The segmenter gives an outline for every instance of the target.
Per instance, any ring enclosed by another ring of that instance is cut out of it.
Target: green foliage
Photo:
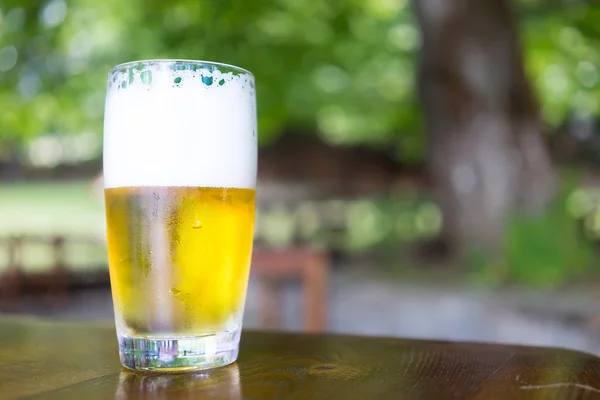
[[[600,15],[600,4],[593,2],[570,2],[559,0],[555,1],[521,0],[522,7],[521,22],[522,37],[525,49],[524,54],[529,75],[541,101],[543,116],[548,123],[555,125],[560,124],[568,114],[574,113],[586,116],[597,115],[600,110],[600,90],[598,70],[600,59],[600,29],[597,22]]]
[[[175,58],[216,60],[246,67],[255,73],[257,80],[261,144],[270,143],[287,128],[318,132],[328,141],[338,144],[364,143],[376,146],[392,146],[409,160],[421,160],[423,153],[423,138],[419,130],[419,115],[414,93],[415,52],[419,43],[419,36],[407,0],[341,0],[327,1],[289,0],[228,0],[212,1],[178,0],[167,2],[152,0],[108,1],[80,0],[50,0],[46,2],[3,0],[0,4],[0,69],[7,70],[0,74],[0,136],[23,139],[42,134],[68,134],[86,131],[101,132],[106,73],[112,65],[136,59]]]
[[[515,215],[507,224],[505,251],[501,256],[495,257],[478,253],[473,253],[470,261],[471,267],[475,269],[475,277],[489,283],[514,283],[552,288],[590,272],[595,255],[593,244],[584,238],[584,233],[579,223],[568,211],[567,202],[569,195],[576,186],[572,180],[566,180],[561,191],[553,203],[543,214],[536,216]]]
[[[565,210],[564,197],[561,197],[552,208],[540,217],[533,219],[514,219],[509,225],[507,235],[507,271],[518,283],[533,284],[538,284],[546,286],[554,286],[590,270],[594,254],[590,243],[585,240],[577,223]]]
[[[408,0],[175,0],[166,2],[154,0],[45,0],[0,0],[0,139],[12,138],[22,142],[39,135],[63,135],[93,132],[101,138],[106,72],[115,64],[136,59],[159,58],[184,58],[216,60],[243,66],[256,73],[257,80],[261,145],[270,143],[288,129],[316,132],[333,144],[362,144],[391,148],[405,162],[420,163],[424,156],[425,141],[415,87],[415,70],[420,38]],[[527,69],[541,100],[544,118],[551,124],[558,124],[571,112],[587,115],[598,113],[600,93],[598,82],[600,4],[589,2],[518,0],[518,7]]]

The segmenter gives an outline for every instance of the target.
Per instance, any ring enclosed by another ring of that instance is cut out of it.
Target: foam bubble
[[[188,62],[154,61],[156,62],[131,63],[115,69],[109,74],[104,127],[104,182],[106,188],[137,186],[181,186],[254,188],[256,183],[257,142],[256,137],[256,109],[253,76],[239,69],[223,65]]]

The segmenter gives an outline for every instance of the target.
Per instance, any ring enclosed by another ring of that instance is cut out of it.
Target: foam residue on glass
[[[254,188],[256,184],[256,162],[257,152],[256,129],[256,111],[253,75],[236,69],[220,65],[162,61],[158,62],[127,64],[110,72],[104,126],[104,182],[106,188],[141,186],[176,186]]]

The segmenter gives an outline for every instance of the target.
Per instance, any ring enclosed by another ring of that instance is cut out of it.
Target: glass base
[[[238,355],[241,330],[236,330],[199,336],[190,336],[154,338],[129,337],[118,334],[120,359],[123,366],[129,369],[140,371],[171,372],[198,371],[224,366],[235,362]]]

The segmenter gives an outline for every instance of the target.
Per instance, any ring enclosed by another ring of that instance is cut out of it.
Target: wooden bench
[[[253,253],[252,272],[259,280],[261,287],[260,293],[261,303],[261,325],[267,329],[278,329],[282,327],[283,303],[282,283],[289,280],[299,280],[302,286],[302,300],[304,311],[304,327],[305,331],[321,332],[326,330],[327,292],[329,257],[323,252],[307,247],[295,247],[279,250],[257,246]],[[17,236],[1,239],[0,243],[6,246],[8,254],[8,266],[0,275],[0,310],[15,311],[19,308],[20,300],[27,288],[34,288],[36,292],[48,295],[51,305],[61,304],[67,297],[69,282],[67,270],[66,245],[68,241],[90,241],[83,238],[69,238],[62,236]],[[41,244],[51,246],[53,255],[52,267],[48,271],[29,276],[23,270],[22,255],[26,244]]]
[[[299,279],[302,286],[302,301],[304,309],[304,330],[312,332],[321,332],[326,330],[328,286],[329,258],[325,253],[308,247],[296,247],[279,250],[260,247],[254,248],[251,273],[262,283],[260,291],[262,316],[261,326],[266,329],[278,329],[282,327],[283,301],[282,283],[286,280]]]
[[[47,294],[50,306],[65,302],[68,290],[68,281],[66,251],[66,243],[68,239],[64,236],[14,236],[0,239],[0,243],[6,246],[8,257],[6,269],[0,273],[0,310],[13,311],[18,310],[20,300],[27,288],[33,288],[35,292]],[[28,244],[42,244],[52,247],[52,265],[49,270],[30,275],[24,271],[22,259],[23,249]]]

